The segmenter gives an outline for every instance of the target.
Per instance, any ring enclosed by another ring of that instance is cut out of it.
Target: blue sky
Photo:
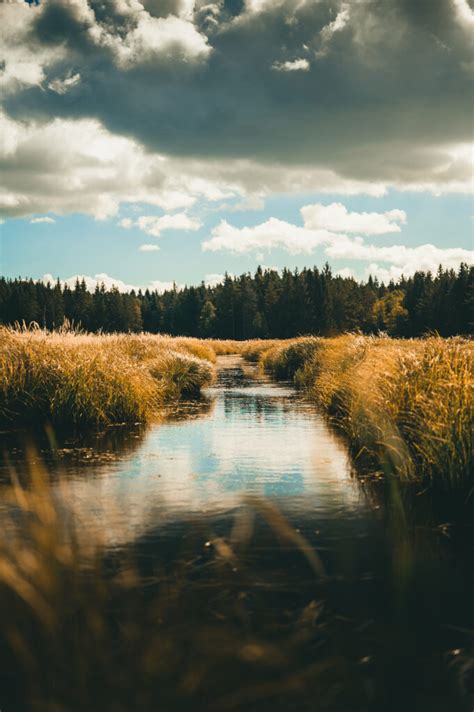
[[[429,3],[351,3],[344,0],[313,2],[309,0],[109,0],[43,0],[37,6],[14,0],[0,4],[0,39],[4,61],[0,74],[0,271],[4,276],[71,279],[83,275],[91,289],[98,280],[125,288],[219,281],[225,271],[236,275],[261,265],[274,268],[321,265],[328,261],[335,271],[365,280],[371,273],[384,280],[473,260],[474,203],[472,100],[474,13],[471,0],[433,0]]]
[[[103,220],[80,214],[64,216],[50,215],[55,223],[30,223],[31,218],[16,218],[8,220],[1,226],[1,273],[7,277],[28,276],[38,279],[47,274],[64,279],[79,274],[84,275],[107,274],[128,284],[140,286],[156,281],[196,284],[210,275],[223,274],[226,270],[234,274],[255,270],[258,263],[275,268],[321,265],[328,259],[335,270],[349,268],[358,278],[365,278],[366,262],[352,259],[329,259],[323,248],[316,248],[308,254],[289,254],[284,249],[255,250],[243,255],[224,252],[204,252],[201,246],[221,219],[225,219],[237,227],[254,226],[273,216],[296,225],[301,223],[300,207],[307,204],[342,202],[350,211],[379,213],[396,208],[404,210],[408,220],[394,239],[393,234],[378,236],[371,241],[380,246],[391,245],[395,241],[411,247],[430,243],[440,248],[459,247],[470,251],[473,247],[474,209],[472,197],[467,195],[434,196],[430,194],[390,192],[384,197],[325,195],[272,196],[266,200],[264,209],[238,212],[217,211],[217,206],[198,206],[189,212],[202,218],[203,225],[198,231],[167,230],[158,238],[149,238],[137,227],[125,230],[117,225],[122,217],[135,216],[137,207],[148,214],[162,215],[164,211],[147,209],[143,206],[122,205],[119,216]],[[161,248],[155,252],[140,252],[139,246],[152,243]]]

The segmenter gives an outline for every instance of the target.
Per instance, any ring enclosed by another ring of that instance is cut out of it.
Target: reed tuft
[[[357,460],[375,463],[389,473],[395,473],[405,479],[427,481],[449,487],[472,487],[473,357],[473,343],[461,338],[444,339],[437,337],[424,339],[400,340],[383,337],[345,335],[331,339],[306,337],[273,343],[266,350],[261,343],[243,350],[245,357],[252,361],[258,358],[263,368],[278,379],[293,378],[297,385],[304,388],[330,418],[346,432]]]
[[[115,423],[126,423],[149,420],[168,399],[197,393],[212,381],[215,353],[211,346],[194,339],[175,339],[164,336],[138,335],[92,335],[72,331],[61,333],[47,333],[39,329],[25,330],[0,328],[0,422],[5,424],[38,423],[46,419],[58,426],[103,426]]]

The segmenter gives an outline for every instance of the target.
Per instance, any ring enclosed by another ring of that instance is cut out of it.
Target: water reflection
[[[198,515],[212,516],[235,509],[247,493],[275,499],[280,506],[295,515],[311,514],[334,517],[343,509],[346,518],[361,508],[360,491],[351,476],[351,466],[345,446],[328,428],[320,416],[290,388],[273,384],[253,369],[245,368],[232,357],[221,357],[217,384],[208,389],[200,401],[182,404],[168,413],[164,422],[149,427],[115,428],[89,439],[58,443],[54,452],[43,443],[42,452],[49,470],[67,476],[68,503],[84,526],[95,530],[99,520],[109,546],[121,546],[170,521]],[[16,467],[21,467],[24,449],[10,448]]]

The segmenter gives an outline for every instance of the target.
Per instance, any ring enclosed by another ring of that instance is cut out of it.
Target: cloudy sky
[[[474,0],[167,0],[43,0],[39,2],[5,1],[0,3],[0,264],[2,275],[65,278],[81,275],[126,287],[216,281],[226,270],[235,275],[262,265],[275,268],[320,265],[328,260],[335,270],[364,279],[370,272],[384,279],[473,260],[473,152]]]

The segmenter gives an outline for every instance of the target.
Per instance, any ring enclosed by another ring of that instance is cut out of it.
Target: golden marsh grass
[[[305,337],[287,340],[224,341],[149,335],[94,335],[67,331],[48,333],[41,330],[17,330],[0,328],[0,419],[4,424],[49,421],[54,425],[97,426],[150,420],[169,400],[185,395],[194,395],[213,381],[216,355],[240,353],[249,361],[260,362],[261,367],[278,379],[291,379],[306,390],[322,409],[346,432],[357,459],[376,462],[385,472],[395,472],[403,478],[442,482],[452,486],[469,484],[472,466],[472,379],[474,346],[467,340],[459,338],[443,339],[438,337],[406,340],[356,335],[345,335],[333,338]]]
[[[215,352],[211,345],[192,339],[145,335],[95,335],[72,332],[48,333],[41,330],[18,330],[0,328],[0,420],[4,423],[40,422],[46,418],[55,425],[97,426],[150,420],[169,398],[194,394],[213,381]]]
[[[252,360],[259,359],[264,370],[280,379],[293,379],[296,384],[304,388],[317,403],[346,433],[357,458],[375,461],[387,472],[394,472],[406,479],[426,480],[452,486],[472,486],[473,363],[474,346],[472,342],[459,338],[443,339],[438,337],[408,340],[352,335],[345,335],[331,339],[308,337],[273,343],[267,348],[261,343],[244,348],[244,355]]]

